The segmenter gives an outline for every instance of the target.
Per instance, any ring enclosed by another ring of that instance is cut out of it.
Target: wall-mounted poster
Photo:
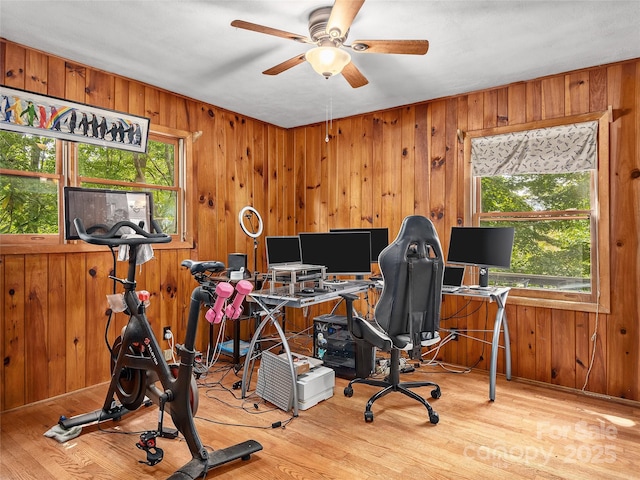
[[[144,153],[146,152],[150,122],[148,118],[135,116],[118,112],[6,87],[0,85],[0,129],[67,140]]]

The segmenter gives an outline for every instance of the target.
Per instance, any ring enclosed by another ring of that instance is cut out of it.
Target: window
[[[178,231],[179,191],[178,164],[177,153],[179,149],[179,141],[160,141],[149,138],[147,154],[143,154],[84,144],[77,145],[78,173],[77,184],[82,187],[111,189],[142,190],[153,192],[154,208],[154,217],[165,233],[176,235]]]
[[[3,244],[55,244],[63,242],[62,227],[62,185],[112,189],[152,191],[154,199],[154,216],[164,231],[174,236],[174,240],[185,240],[186,231],[185,216],[184,174],[190,153],[188,146],[190,134],[165,130],[150,133],[147,154],[28,135],[0,130],[0,236]]]
[[[480,177],[475,180],[479,202],[476,213],[477,223],[481,226],[509,226],[515,228],[514,246],[511,270],[491,275],[499,284],[524,288],[537,288],[583,292],[592,292],[591,251],[592,247],[590,187],[593,175],[589,171],[564,174],[539,174],[505,175],[490,177]]]
[[[608,218],[600,216],[600,212],[608,212],[608,123],[605,115],[600,114],[594,117],[565,118],[562,125],[539,122],[522,126],[467,133],[470,145],[465,147],[470,173],[469,177],[472,194],[470,205],[472,224],[478,226],[514,226],[515,234],[511,268],[507,270],[492,269],[491,283],[513,287],[514,296],[534,300],[537,306],[542,299],[550,301],[549,306],[591,310],[598,306],[608,311],[608,250],[607,246]]]
[[[2,243],[20,242],[33,235],[43,239],[50,237],[57,243],[57,237],[51,236],[58,233],[58,202],[59,186],[61,182],[60,167],[58,160],[59,143],[55,140],[44,137],[24,135],[0,130],[0,232],[3,236]],[[5,234],[13,235],[13,239],[5,241]]]

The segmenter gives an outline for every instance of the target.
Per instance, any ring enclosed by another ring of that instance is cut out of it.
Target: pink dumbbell
[[[237,283],[236,288],[237,292],[231,305],[228,305],[225,310],[227,317],[231,319],[237,319],[240,315],[242,311],[242,303],[247,294],[249,294],[253,289],[253,285],[249,282],[245,280],[242,280]]]
[[[217,296],[216,300],[212,308],[209,309],[205,315],[205,318],[211,323],[220,323],[223,317],[222,307],[224,303],[232,294],[234,290],[233,286],[227,282],[220,282],[216,287],[215,292]]]

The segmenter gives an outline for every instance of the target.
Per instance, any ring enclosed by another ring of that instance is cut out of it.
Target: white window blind
[[[597,141],[598,121],[593,121],[566,125],[475,138],[471,139],[471,158],[474,176],[481,177],[530,173],[565,173],[583,171],[597,168]]]

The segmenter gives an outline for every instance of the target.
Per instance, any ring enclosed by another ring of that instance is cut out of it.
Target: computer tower
[[[348,331],[346,316],[330,314],[326,314],[314,318],[314,342],[313,357],[323,360],[325,366],[333,369],[338,377],[349,379],[367,377],[373,372],[375,363],[375,350],[372,346],[364,344],[364,342],[356,342]]]
[[[255,394],[285,411],[291,410],[293,405],[293,395],[290,365],[284,355],[277,355],[267,350],[262,353],[260,367],[258,371],[258,380]],[[335,371],[320,364],[297,376],[296,385],[299,410],[307,410],[321,401],[333,397],[335,382]]]

